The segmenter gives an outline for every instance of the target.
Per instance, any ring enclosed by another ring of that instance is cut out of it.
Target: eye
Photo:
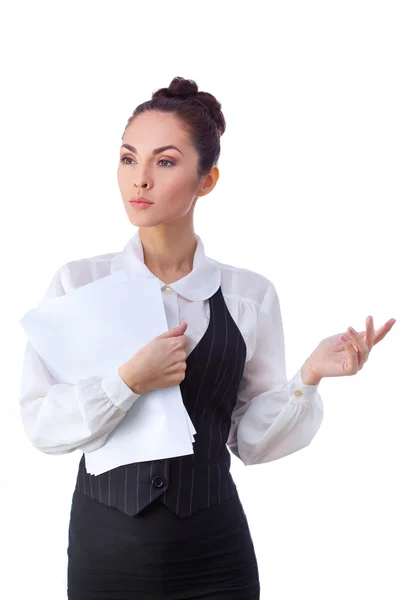
[[[167,163],[165,162],[170,163],[171,166],[174,166],[174,163],[171,161],[167,159],[162,159],[158,162],[160,163],[162,162]]]
[[[124,156],[120,159],[120,163],[127,165],[131,165],[133,163],[131,162],[124,162],[127,161],[134,161],[134,159],[132,157]],[[176,165],[175,164],[173,161],[166,159],[159,159],[161,160],[157,163],[159,164],[162,163],[170,163],[168,164],[171,165],[166,167],[169,168],[172,166]]]
[[[125,165],[127,164],[131,164],[129,163],[124,162],[127,160],[132,160],[132,158],[125,156],[120,159],[120,163],[125,164]]]

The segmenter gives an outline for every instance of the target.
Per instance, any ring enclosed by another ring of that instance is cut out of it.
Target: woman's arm
[[[279,300],[274,285],[270,283],[258,313],[256,346],[253,356],[246,364],[238,395],[238,400],[232,415],[231,428],[227,444],[230,449],[245,465],[258,464],[272,461],[300,450],[309,444],[317,433],[323,418],[323,406],[318,390],[318,385],[306,385],[301,378],[302,366],[291,380],[287,381],[284,336]]]
[[[64,454],[78,449],[89,452],[102,446],[110,433],[122,420],[127,412],[139,395],[132,392],[117,373],[92,383],[74,385],[56,382],[29,341],[25,350],[19,402],[22,421],[27,437],[36,448],[45,453],[52,454]]]
[[[110,433],[122,420],[133,403],[139,396],[128,387],[117,372],[98,381],[81,385],[61,383],[56,381],[32,345],[28,341],[24,354],[19,402],[22,421],[27,437],[36,448],[45,453],[52,454],[63,454],[79,449],[85,453],[103,446]],[[45,295],[44,300],[65,294],[62,282],[62,272],[65,266],[60,268],[53,278]]]

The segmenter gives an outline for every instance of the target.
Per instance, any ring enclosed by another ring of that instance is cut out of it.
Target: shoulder
[[[67,262],[61,265],[54,274],[47,289],[43,299],[48,299],[66,294],[82,286],[93,282],[96,280],[111,274],[113,262],[120,254],[118,251],[104,254],[81,258]]]
[[[259,273],[246,268],[238,267],[215,261],[219,266],[221,273],[221,288],[225,296],[233,295],[240,296],[243,300],[247,300],[258,305],[260,305],[269,290],[274,290],[274,286],[271,280],[267,277]]]
[[[119,253],[115,252],[87,257],[68,262],[64,267],[65,278],[69,286],[76,288],[101,278],[107,276],[111,273],[113,260]]]

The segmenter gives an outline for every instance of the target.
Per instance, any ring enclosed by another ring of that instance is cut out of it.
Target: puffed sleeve
[[[19,400],[21,420],[26,434],[33,446],[46,454],[66,454],[78,449],[84,452],[90,452],[103,446],[109,434],[122,420],[133,403],[139,396],[128,387],[119,375],[117,371],[97,381],[83,384],[68,384],[56,381],[39,355],[28,341],[24,352]],[[49,299],[65,293],[62,283],[62,271],[67,265],[63,265],[54,276],[43,299]]]
[[[295,452],[309,445],[320,427],[323,417],[323,406],[317,385],[305,385],[301,379],[301,367],[291,380],[287,381],[284,335],[279,299],[274,285],[270,282],[258,312],[256,342],[254,353],[246,364],[238,393],[238,400],[232,415],[231,426],[227,444],[231,451],[246,465],[259,464],[275,460]]]

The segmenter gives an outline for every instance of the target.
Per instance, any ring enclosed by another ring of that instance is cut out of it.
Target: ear
[[[219,171],[218,166],[214,165],[208,174],[202,178],[202,182],[198,192],[196,196],[204,196],[211,192],[217,184],[219,177]]]

